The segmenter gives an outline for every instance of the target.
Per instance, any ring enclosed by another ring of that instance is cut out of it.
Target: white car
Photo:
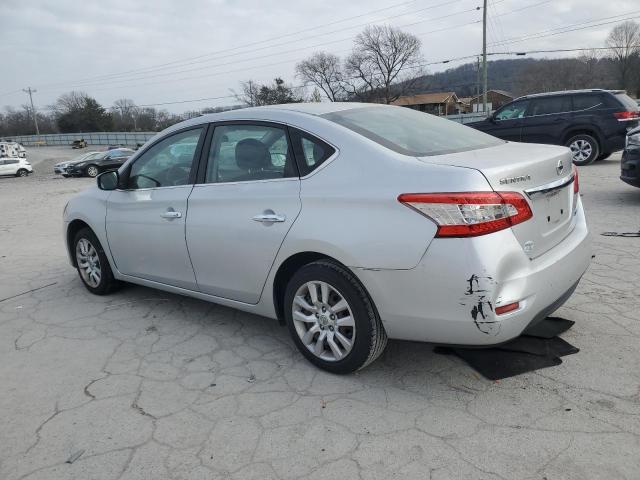
[[[21,177],[25,177],[33,172],[33,168],[31,164],[25,158],[19,157],[0,157],[0,176],[4,176],[8,175]]]
[[[298,348],[312,363],[331,372],[344,373],[366,366],[382,353],[388,338],[457,345],[484,346],[509,341],[562,305],[575,289],[590,260],[590,242],[570,151],[565,147],[510,143],[450,121],[401,107],[352,103],[315,103],[252,108],[202,116],[174,125],[151,140],[118,170],[98,176],[98,185],[70,200],[64,211],[65,238],[71,262],[89,291],[105,295],[122,280],[202,299],[278,320],[287,325]]]

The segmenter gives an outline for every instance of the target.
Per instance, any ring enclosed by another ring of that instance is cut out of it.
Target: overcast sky
[[[99,0],[0,0],[0,59],[0,106],[19,106],[29,99],[20,89],[30,86],[39,90],[33,97],[37,108],[45,108],[62,93],[72,90],[83,90],[108,107],[118,98],[130,98],[140,105],[231,95],[230,89],[238,90],[241,81],[249,79],[266,82],[277,75],[295,84],[294,67],[296,62],[315,51],[324,50],[343,56],[349,52],[353,38],[367,23],[390,24],[415,34],[421,39],[425,63],[476,54],[481,50],[482,33],[481,24],[482,10],[474,10],[483,0],[324,0],[315,2],[300,0]],[[489,0],[489,51],[592,47],[602,46],[613,23],[556,35],[547,35],[556,29],[586,22],[600,23],[623,20],[623,16],[640,20],[640,0]],[[237,103],[232,97],[161,106],[175,112]],[[452,62],[446,65],[431,65],[427,69],[432,72],[458,65],[463,62]],[[507,43],[525,37],[523,41]]]

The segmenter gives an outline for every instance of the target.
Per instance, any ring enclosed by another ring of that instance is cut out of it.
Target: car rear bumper
[[[640,187],[640,148],[627,148],[623,153],[621,163],[621,174],[620,179],[628,184],[636,187]]]
[[[410,270],[379,270],[359,269],[355,270],[372,297],[390,338],[445,344],[482,346],[502,343],[520,335],[526,327],[545,317],[561,306],[570,296],[591,261],[591,247],[581,201],[576,211],[575,227],[563,241],[538,258],[530,260],[509,228],[489,235],[472,238],[434,239],[418,266]],[[495,307],[517,302],[521,305],[517,310],[498,316],[494,313]]]

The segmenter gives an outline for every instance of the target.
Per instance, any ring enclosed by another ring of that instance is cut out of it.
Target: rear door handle
[[[258,222],[265,223],[286,222],[286,216],[277,214],[272,211],[266,211],[263,213],[252,217],[253,220]]]
[[[160,215],[162,218],[169,219],[181,218],[183,213],[171,210],[167,210],[167,211],[163,213]]]

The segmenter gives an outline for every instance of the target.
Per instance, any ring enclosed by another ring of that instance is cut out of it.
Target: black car
[[[585,165],[606,158],[613,152],[624,148],[627,131],[638,126],[639,115],[637,103],[627,95],[625,91],[592,89],[585,90],[554,92],[521,97],[502,107],[485,120],[467,125],[505,140],[532,143],[542,143],[568,146],[573,152],[574,164]]]
[[[116,148],[103,153],[103,155],[97,158],[91,158],[85,161],[68,165],[66,169],[66,174],[70,176],[84,176],[95,177],[102,172],[119,168],[129,157],[135,153],[133,150],[126,148]]]
[[[628,133],[626,145],[622,156],[621,165],[621,175],[620,177],[624,182],[636,187],[640,187],[640,128],[636,128]]]

